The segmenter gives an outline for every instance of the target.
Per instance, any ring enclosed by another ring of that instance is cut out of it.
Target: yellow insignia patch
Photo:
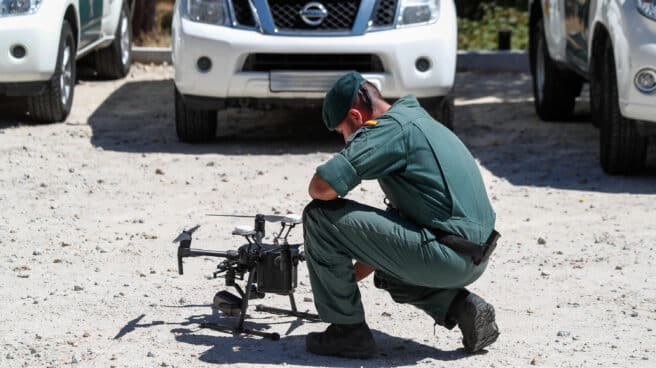
[[[377,124],[377,120],[369,120],[365,122],[365,125],[368,125],[373,126]]]

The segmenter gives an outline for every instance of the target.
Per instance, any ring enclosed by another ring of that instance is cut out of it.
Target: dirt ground
[[[181,144],[175,137],[172,72],[171,67],[136,65],[127,79],[119,81],[82,81],[77,85],[73,112],[65,123],[39,125],[24,124],[5,117],[0,126],[0,367],[155,367],[274,366],[381,367],[414,366],[439,367],[654,367],[656,363],[656,154],[651,149],[647,173],[632,177],[605,176],[598,164],[598,130],[588,123],[589,115],[585,98],[578,104],[575,122],[545,123],[535,118],[528,75],[467,73],[457,75],[456,130],[478,161],[498,218],[497,226],[503,237],[485,275],[470,288],[495,305],[501,337],[483,354],[466,355],[461,348],[459,330],[434,329],[430,318],[412,307],[395,304],[387,294],[374,288],[370,279],[360,285],[367,316],[380,350],[375,360],[355,361],[309,355],[304,349],[304,334],[325,329],[326,325],[250,311],[247,326],[281,334],[278,342],[199,329],[198,322],[232,321],[209,308],[214,294],[224,288],[222,279],[210,280],[216,261],[200,257],[185,261],[185,275],[178,276],[173,239],[183,228],[201,224],[193,246],[212,249],[234,249],[243,242],[229,234],[235,225],[250,224],[250,220],[208,217],[206,213],[300,213],[308,201],[307,184],[316,167],[341,148],[340,138],[325,131],[317,111],[227,111],[220,118],[230,123],[219,130],[224,137],[205,145]],[[375,182],[366,182],[348,196],[382,208],[382,193]],[[296,299],[301,310],[314,310],[305,264],[300,266]],[[261,303],[284,307],[288,298],[269,294]]]

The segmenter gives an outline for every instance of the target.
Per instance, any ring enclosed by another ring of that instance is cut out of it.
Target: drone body
[[[293,294],[297,284],[297,269],[299,262],[305,260],[300,248],[303,244],[290,244],[287,239],[292,229],[301,222],[300,216],[289,215],[283,216],[259,214],[255,216],[254,227],[237,227],[231,234],[245,237],[248,243],[241,246],[235,251],[216,251],[191,248],[192,235],[199,227],[198,225],[181,233],[173,242],[179,244],[177,253],[179,273],[183,275],[183,258],[189,257],[206,256],[224,258],[217,266],[214,277],[224,273],[227,286],[236,288],[239,296],[224,290],[215,294],[213,306],[229,315],[240,315],[239,323],[234,328],[211,323],[202,323],[201,327],[227,332],[252,334],[276,340],[280,338],[278,334],[245,329],[243,325],[249,299],[264,298],[265,293],[271,293],[290,296],[291,310],[287,310],[258,305],[256,310],[292,316],[318,321],[319,317],[315,314],[306,313],[297,311]],[[281,222],[281,231],[275,235],[272,243],[264,243],[266,222]],[[245,289],[241,288],[235,280],[244,280],[245,273],[248,273]],[[209,215],[220,216],[247,217],[238,215]]]

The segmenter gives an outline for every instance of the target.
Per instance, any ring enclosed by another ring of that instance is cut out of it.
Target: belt
[[[477,265],[489,259],[490,256],[496,247],[500,234],[495,230],[493,230],[484,244],[482,245],[472,242],[462,237],[437,229],[429,229],[436,236],[436,240],[442,244],[459,253],[471,256],[474,264]]]

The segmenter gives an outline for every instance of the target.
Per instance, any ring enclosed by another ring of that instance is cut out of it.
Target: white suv
[[[593,123],[600,127],[600,158],[602,169],[611,174],[628,174],[639,170],[645,165],[648,138],[656,135],[656,5],[653,0],[536,0],[529,3],[530,15],[530,55],[536,112],[544,120],[563,120],[569,118],[573,111],[575,99],[580,93],[583,82],[590,81],[590,101]]]
[[[173,17],[172,36],[173,63],[175,68],[175,94],[177,135],[182,141],[197,142],[209,140],[215,136],[217,127],[217,110],[228,107],[274,105],[280,106],[319,105],[326,91],[337,77],[346,71],[357,70],[380,89],[385,97],[392,99],[414,93],[426,108],[444,124],[450,127],[453,119],[453,99],[450,94],[454,83],[457,49],[457,24],[453,0],[177,0]]]
[[[83,58],[101,78],[121,78],[128,73],[131,63],[131,49],[130,0],[0,0],[0,96],[26,96],[30,119],[41,122],[64,121],[72,106],[76,76],[76,60]]]

